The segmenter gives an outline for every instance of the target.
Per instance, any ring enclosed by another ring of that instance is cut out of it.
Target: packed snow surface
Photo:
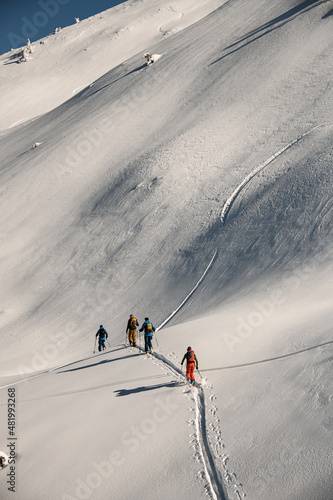
[[[19,49],[0,56],[1,243],[0,360],[0,448],[10,459],[0,472],[1,499],[32,500],[121,499],[324,500],[333,499],[332,291],[333,263],[332,229],[333,35],[333,5],[331,0],[200,0],[131,0],[33,43],[24,63]],[[138,332],[138,348],[127,346],[126,327],[129,314],[137,315],[141,325],[147,315],[156,325],[153,354],[144,354],[142,333]],[[187,387],[180,362],[189,345],[200,360],[196,387]],[[98,352],[94,336],[102,323],[109,333],[106,351]],[[148,67],[143,54],[163,55]]]

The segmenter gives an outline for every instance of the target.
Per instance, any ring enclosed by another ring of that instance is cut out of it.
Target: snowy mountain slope
[[[181,386],[156,363],[151,362],[135,351],[115,346],[107,353],[82,360],[31,381],[24,389],[18,388],[22,411],[21,426],[30,430],[21,434],[21,447],[20,458],[26,465],[21,467],[20,481],[24,488],[24,493],[18,488],[19,498],[34,498],[80,498],[80,493],[84,496],[91,487],[97,498],[112,496],[118,498],[129,498],[133,489],[140,495],[149,497],[152,493],[162,498],[165,491],[176,497],[180,482],[185,489],[187,498],[199,493],[202,497],[205,491],[195,477],[197,466],[188,468],[186,462],[188,454],[187,409]],[[29,456],[43,471],[38,480],[39,486],[36,490],[36,473],[29,465]],[[60,436],[66,448],[66,453],[59,457],[55,454]],[[173,454],[174,448],[168,437],[172,434],[177,443],[178,452]],[[156,474],[159,479],[157,483],[154,479]]]
[[[156,428],[147,448],[126,455],[126,469],[112,483],[118,498],[166,498],[172,496],[203,498],[206,483],[208,496],[222,496],[222,476],[229,498],[307,498],[329,499],[331,458],[330,334],[332,315],[331,185],[332,171],[332,25],[328,2],[269,2],[258,0],[250,4],[231,0],[192,26],[145,48],[164,55],[156,64],[144,68],[141,52],[135,53],[57,108],[26,124],[4,131],[0,139],[3,160],[1,168],[2,219],[1,270],[3,287],[1,344],[2,392],[19,378],[40,375],[16,386],[27,411],[19,417],[22,443],[21,476],[31,498],[36,498],[37,479],[25,459],[51,434],[49,449],[37,451],[43,478],[40,498],[76,495],[77,477],[85,481],[91,469],[83,461],[86,452],[108,458],[130,424],[128,399],[134,397],[139,422],[151,416],[155,394],[169,393],[182,400],[182,388],[159,381],[158,372],[144,357],[130,359],[122,349],[114,354],[126,359],[110,363],[87,360],[96,328],[102,322],[108,328],[113,346],[123,341],[128,314],[149,315],[158,326],[178,308],[214,259],[202,283],[165,328],[158,333],[160,368],[167,369],[167,353],[176,367],[189,344],[198,352],[201,373],[208,376],[208,386],[192,400],[194,410],[184,407],[168,421],[168,429]],[[40,393],[68,400],[68,410],[59,422],[53,413],[60,403],[48,401],[42,429],[34,425]],[[106,380],[119,381],[119,387],[133,377],[132,394],[117,386],[126,397],[122,406],[115,396],[111,404]],[[213,452],[209,471],[199,450],[197,469],[185,427],[194,435],[194,450],[203,442]],[[164,486],[156,493],[147,489],[148,478],[141,475],[147,457]],[[225,203],[245,179],[260,166],[265,166],[238,192],[224,221],[220,219]],[[67,459],[77,464],[71,472],[61,460],[51,461],[69,440],[73,445]],[[113,423],[104,435],[89,429],[103,414]],[[94,498],[105,498],[111,484],[103,479],[94,492]],[[130,489],[125,474],[141,461]],[[207,416],[207,425],[195,434],[200,415]],[[48,369],[74,362],[59,375]],[[206,397],[195,420],[192,412],[199,407],[200,394]],[[91,394],[88,388],[99,387],[100,395]],[[57,473],[65,479],[55,489]],[[161,440],[166,451],[160,464]],[[151,382],[139,381],[152,376]]]
[[[161,321],[185,297],[216,249],[221,247],[220,258],[214,270],[217,276],[236,265],[242,281],[241,265],[250,276],[256,273],[256,261],[262,270],[262,259],[256,260],[256,242],[263,240],[262,228],[268,229],[265,217],[253,227],[248,220],[242,221],[237,240],[229,223],[223,229],[218,219],[224,202],[247,173],[286,144],[317,125],[330,122],[329,94],[320,95],[321,87],[313,86],[311,120],[318,114],[317,123],[307,124],[309,117],[297,84],[288,94],[288,100],[294,98],[292,120],[287,120],[284,94],[278,107],[275,94],[271,101],[260,92],[250,92],[242,74],[248,74],[249,55],[245,53],[246,67],[237,64],[229,73],[230,83],[221,86],[220,79],[225,70],[216,63],[202,69],[199,54],[207,60],[207,44],[202,37],[214,37],[213,24],[217,32],[227,28],[226,6],[204,20],[200,34],[195,43],[189,44],[198,31],[198,25],[164,42],[168,52],[155,68],[141,68],[140,56],[105,75],[91,87],[49,114],[29,125],[10,132],[3,137],[9,157],[17,155],[17,167],[3,165],[8,197],[12,196],[11,183],[15,184],[15,193],[21,204],[34,206],[33,227],[26,227],[32,245],[17,231],[19,258],[26,262],[34,293],[27,296],[39,310],[38,324],[42,325],[47,296],[54,306],[59,302],[66,324],[55,325],[55,331],[63,330],[74,312],[81,308],[82,294],[89,305],[96,294],[95,305],[90,309],[91,321],[83,327],[89,332],[97,319],[94,311],[114,301],[105,289],[119,295],[119,316],[109,311],[116,325],[129,308],[118,287],[123,286],[128,302],[142,309],[135,286],[131,293],[122,283],[143,277],[154,288],[154,300],[144,297],[143,303]],[[261,252],[275,263],[278,256],[278,272],[295,257],[289,245],[294,245],[294,232],[290,227],[298,224],[299,211],[303,211],[302,198],[306,195],[312,200],[312,191],[320,190],[317,195],[330,205],[330,188],[327,182],[307,187],[308,193],[303,193],[302,184],[314,179],[309,169],[297,183],[299,203],[293,192],[277,202],[286,215],[275,213],[274,217],[292,216],[296,220],[284,227],[287,234],[275,235],[268,232]],[[23,263],[21,276],[11,279],[18,262],[12,256],[14,240],[5,237],[2,251],[9,255],[3,262],[14,289],[12,294],[20,304],[17,314],[32,307],[18,296],[18,289],[22,290]],[[228,88],[237,88],[239,102],[259,110],[253,119],[258,121],[257,135],[252,133],[254,124],[240,112],[229,112],[226,120],[224,106]],[[299,151],[311,140],[325,141],[331,130],[328,124],[317,129],[276,160],[274,165]],[[9,234],[14,233],[15,225],[25,223],[21,205],[5,204],[4,218],[10,221]],[[267,127],[272,119],[272,106],[277,107],[277,118],[283,122],[272,135],[267,135]],[[189,89],[197,96],[195,86],[206,85],[195,107],[186,101]],[[329,153],[320,161],[323,176],[330,176],[331,161]],[[283,36],[280,51],[273,32],[273,45],[277,59],[287,50]],[[235,259],[234,255],[244,251],[246,245],[254,249],[249,258]],[[265,211],[271,221],[271,207],[275,204],[273,196],[263,208],[247,207]],[[27,182],[32,179],[30,168],[33,168],[36,187],[32,193],[26,191]],[[191,225],[179,223],[180,209],[186,221],[189,217],[197,222]],[[203,303],[206,310],[207,300],[220,301],[210,287],[210,293]],[[160,305],[170,294],[172,288],[173,301],[162,310]],[[313,37],[319,30],[320,16],[314,16]],[[258,72],[268,72],[261,66],[250,69],[259,83]],[[278,70],[277,92],[286,85]],[[222,53],[218,40],[210,60],[217,61],[216,51]],[[249,30],[257,22],[244,15]],[[312,250],[302,244],[300,258]],[[281,239],[288,252],[275,256],[281,247]],[[188,53],[195,53],[199,60],[194,65]],[[11,320],[9,305],[2,316]],[[328,27],[327,31],[323,52],[329,44]],[[13,304],[14,299],[7,290],[7,301]],[[226,256],[224,245],[231,245],[230,253]],[[296,23],[294,36],[299,37],[300,29]],[[282,176],[280,182],[290,184],[288,177]],[[231,39],[235,37],[235,29],[229,28]],[[266,264],[271,274],[273,270],[269,259]],[[35,142],[42,142],[41,146],[30,149]],[[316,79],[325,85],[319,72]],[[276,232],[276,223],[273,219],[272,232]],[[212,233],[219,241],[210,242]],[[264,92],[268,84],[262,77]],[[174,59],[180,60],[177,72]],[[232,271],[234,286],[239,286]],[[315,208],[309,204],[308,210],[311,214]],[[324,70],[325,61],[323,57],[320,69]],[[172,50],[181,50],[176,58]],[[285,193],[276,183],[276,191]],[[274,68],[275,60],[269,63],[269,68]],[[38,292],[33,282],[42,286]],[[302,131],[297,125],[302,118]],[[160,85],[168,79],[168,87]],[[226,275],[223,286],[230,281]],[[53,249],[56,240],[58,252]],[[14,176],[15,168],[21,173]],[[294,165],[295,176],[299,169]]]
[[[147,48],[192,24],[221,5],[222,0],[192,0],[181,0],[170,4],[162,0],[144,1],[133,0],[129,2],[125,2],[98,15],[94,16],[53,33],[38,42],[32,43],[32,54],[28,54],[28,62],[18,64],[20,48],[0,56],[1,71],[0,90],[0,104],[2,111],[0,130],[19,124],[54,108],[75,94],[108,71],[140,51],[144,52]]]

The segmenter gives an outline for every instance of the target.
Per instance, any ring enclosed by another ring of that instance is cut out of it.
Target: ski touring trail
[[[224,451],[224,445],[222,441],[222,434],[220,428],[220,421],[217,415],[216,398],[211,384],[206,384],[205,379],[193,386],[188,385],[185,380],[185,376],[177,365],[178,361],[174,353],[165,355],[158,349],[151,355],[146,357],[154,363],[160,365],[162,369],[167,369],[180,383],[185,384],[184,395],[190,399],[192,406],[188,410],[195,415],[187,421],[191,429],[190,437],[192,445],[195,451],[194,458],[204,467],[200,477],[205,483],[205,488],[210,498],[214,500],[241,500],[246,496],[244,492],[242,484],[237,481],[237,477],[235,473],[230,471],[228,467],[229,458]],[[209,408],[206,399],[206,391],[210,393],[207,397],[210,403]]]
[[[188,424],[194,428],[191,434],[193,446],[195,450],[195,458],[202,464],[203,468],[201,479],[206,481],[205,488],[209,497],[215,500],[241,500],[246,496],[242,484],[238,482],[236,474],[228,469],[229,456],[223,452],[224,446],[217,413],[216,400],[212,384],[207,384],[207,379],[203,378],[197,369],[201,379],[201,383],[196,382],[194,386],[187,384],[186,378],[179,366],[179,361],[173,353],[166,356],[160,351],[157,339],[155,339],[158,347],[153,353],[147,354],[146,359],[151,359],[155,364],[157,359],[162,367],[167,369],[178,381],[186,384],[184,393],[195,405],[188,410],[195,413],[194,419],[189,419]],[[216,249],[204,272],[194,287],[181,303],[156,329],[156,333],[162,329],[181,309],[198,288],[212,267],[218,253]],[[210,392],[209,401],[214,403],[208,410],[206,402],[205,388]],[[209,412],[211,421],[207,421]],[[139,350],[144,351],[139,345]]]

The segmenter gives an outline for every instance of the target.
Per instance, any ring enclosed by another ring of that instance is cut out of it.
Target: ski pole
[[[157,347],[159,350],[159,344],[156,336],[155,340],[156,340]]]
[[[97,338],[95,338],[94,348],[93,353],[95,353],[96,344]]]
[[[198,368],[197,369],[197,370],[202,380],[202,376]]]
[[[108,344],[111,349],[111,346],[109,340],[107,339]]]

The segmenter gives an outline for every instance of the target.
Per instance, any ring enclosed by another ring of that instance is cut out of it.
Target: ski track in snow
[[[190,396],[195,405],[195,419],[188,421],[189,425],[195,426],[194,439],[195,457],[203,466],[204,470],[201,478],[207,481],[205,488],[209,496],[214,500],[228,500],[228,495],[224,486],[224,482],[232,489],[235,495],[235,499],[240,500],[246,496],[243,489],[242,484],[237,482],[237,478],[235,473],[230,473],[227,466],[228,460],[228,456],[222,452],[224,445],[222,441],[222,434],[219,425],[220,420],[217,415],[217,408],[215,404],[209,410],[214,421],[210,423],[209,427],[210,431],[207,430],[207,407],[205,397],[205,390],[201,384],[197,387],[191,388],[184,394]],[[211,268],[217,256],[218,250],[216,249],[210,261],[202,275],[196,284],[182,302],[164,322],[156,328],[156,332],[162,329],[181,309],[198,288]],[[162,353],[154,351],[154,356],[176,377],[178,381],[184,381],[185,377],[181,370],[171,361],[166,358]],[[209,398],[211,402],[217,399],[214,393]],[[213,385],[208,385],[207,389],[213,391]],[[224,481],[223,480],[220,470],[223,470]],[[176,358],[173,353],[175,361],[177,362]],[[213,438],[215,442],[212,444]],[[214,447],[215,453],[212,450]]]
[[[182,302],[168,317],[161,325],[156,328],[156,332],[163,328],[180,310],[185,304],[197,289],[200,285],[206,276],[208,272],[211,268],[214,261],[217,255],[218,251],[217,249],[216,249],[210,262],[199,280]]]
[[[205,390],[203,384],[196,387],[184,389],[184,395],[190,398],[194,404],[194,408],[189,408],[190,411],[195,412],[195,418],[189,420],[188,424],[194,427],[194,432],[190,435],[193,439],[195,453],[194,457],[201,463],[204,469],[201,474],[201,478],[205,480],[205,488],[209,497],[215,500],[228,500],[229,498],[224,485],[224,481],[234,491],[234,499],[241,500],[245,495],[241,484],[237,482],[237,478],[235,473],[230,473],[227,466],[228,460],[228,456],[222,452],[224,445],[222,441],[222,434],[219,425],[220,420],[217,415],[217,411],[216,404],[209,409],[213,421],[208,425],[207,414],[207,408]],[[160,352],[155,351],[152,356],[160,361],[161,366],[165,366],[176,377],[179,382],[185,382],[185,377],[181,370],[170,360]],[[209,397],[210,402],[215,402],[216,397],[213,392]],[[207,385],[207,390],[213,391],[213,386]],[[172,356],[177,363],[176,357],[173,353],[168,356]],[[221,471],[224,473],[222,478]]]
[[[305,132],[294,140],[275,153],[264,162],[251,171],[236,188],[228,199],[225,203],[223,207],[221,212],[220,219],[223,225],[225,224],[227,216],[232,206],[239,194],[248,183],[261,171],[274,161],[278,157],[294,145],[299,142],[313,131],[325,125],[326,124],[321,124],[316,126]]]
[[[170,25],[170,21],[167,23],[165,23],[159,26],[157,29],[160,32],[165,36],[169,34],[170,34],[170,30],[166,28],[165,30],[164,27],[165,26]],[[184,13],[182,12],[176,11],[171,5],[168,10],[171,12],[173,12],[176,14],[178,14],[178,16],[174,21],[174,22],[177,21],[184,16]]]

